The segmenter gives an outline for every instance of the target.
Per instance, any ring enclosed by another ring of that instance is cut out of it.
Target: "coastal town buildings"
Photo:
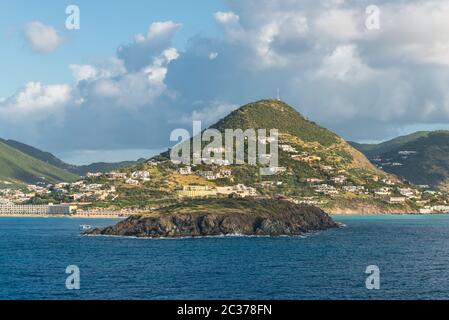
[[[104,174],[100,172],[88,172],[86,175],[86,177],[91,178],[97,178],[102,176]]]
[[[192,174],[192,170],[191,166],[185,166],[187,167],[183,167],[179,168],[179,173],[182,175],[188,175]]]
[[[390,179],[382,179],[382,182],[387,185],[390,186],[392,186],[396,184],[395,182]]]
[[[193,198],[200,197],[207,197],[216,196],[217,194],[217,190],[208,186],[203,186],[191,185],[189,186],[184,186],[183,189],[178,191],[178,196],[182,198],[185,197]]]
[[[332,176],[331,181],[337,184],[342,184],[346,182],[347,179],[348,178],[342,175],[338,175],[340,176],[333,177]]]
[[[389,203],[394,204],[404,203],[406,200],[406,198],[404,197],[390,197],[389,199]]]
[[[125,183],[129,185],[139,185],[139,181],[135,179],[130,178],[126,180]]]
[[[421,196],[420,192],[414,189],[410,188],[397,188],[398,192],[403,196],[410,199],[417,199],[421,198]]]
[[[339,191],[333,186],[326,184],[322,184],[317,186],[316,186],[315,190],[317,193],[321,193],[327,195],[334,195],[339,194]]]
[[[65,205],[26,205],[4,204],[0,204],[0,214],[5,215],[14,215],[18,214],[25,215],[69,215],[75,212],[77,206]]]
[[[391,188],[387,187],[382,187],[374,191],[374,194],[380,196],[387,196],[391,194]]]
[[[196,174],[201,177],[208,180],[214,180],[218,179],[218,174],[213,171],[198,171]]]
[[[282,151],[290,153],[297,153],[297,152],[296,148],[295,148],[290,145],[285,144],[281,144],[280,146],[279,144],[279,147]]]
[[[135,171],[131,173],[131,179],[147,181],[150,180],[150,173],[147,171]]]
[[[127,177],[127,175],[126,173],[118,172],[110,172],[106,174],[107,177],[112,180],[123,179]]]
[[[416,155],[418,152],[416,151],[404,150],[402,151],[398,151],[398,154],[401,155],[408,156],[412,155]]]
[[[192,198],[201,197],[225,196],[229,196],[234,195],[241,198],[257,196],[257,191],[254,187],[249,187],[243,184],[237,184],[239,185],[231,186],[216,187],[202,186],[196,185],[184,186],[183,189],[178,191],[179,197],[188,197]]]
[[[226,195],[235,195],[240,198],[251,197],[257,196],[257,191],[255,188],[246,186],[243,184],[240,184],[233,186],[217,187],[217,194]]]
[[[361,193],[365,192],[365,187],[363,186],[358,186],[351,185],[347,186],[343,186],[342,189],[343,191],[353,193]]]
[[[215,171],[211,170],[207,171],[197,171],[196,174],[197,175],[203,178],[208,180],[212,180],[228,178],[232,176],[232,170],[228,170],[223,168],[224,169],[222,169]]]

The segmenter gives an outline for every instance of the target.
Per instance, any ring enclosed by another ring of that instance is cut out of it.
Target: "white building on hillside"
[[[282,151],[292,153],[297,153],[297,150],[293,147],[289,145],[285,144],[281,144],[280,146],[279,144],[279,147]]]
[[[237,196],[242,198],[249,197],[257,196],[257,192],[255,188],[246,186],[243,184],[237,184],[239,185],[222,187],[217,187],[217,194],[227,195],[231,195],[234,194]]]
[[[179,173],[182,175],[188,175],[192,174],[192,170],[191,166],[187,166],[185,167],[179,168]]]
[[[145,180],[145,181],[150,179],[150,173],[147,171],[136,171],[132,173],[131,176],[132,179]]]

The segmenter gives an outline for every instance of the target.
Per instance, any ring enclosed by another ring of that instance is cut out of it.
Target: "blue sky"
[[[309,118],[337,133],[347,140],[360,141],[379,141],[418,130],[449,129],[449,0],[409,1],[381,0],[199,0],[191,1],[159,0],[145,1],[133,0],[25,1],[2,0],[0,4],[0,138],[17,140],[54,153],[69,162],[82,164],[97,161],[130,160],[151,155],[169,146],[169,134],[176,128],[191,128],[192,120],[201,120],[205,128],[239,106],[255,100],[275,97],[278,87],[283,99]],[[65,7],[75,3],[81,10],[81,30],[65,30]],[[366,8],[376,5],[378,25],[374,28],[367,27],[372,15]]]
[[[8,75],[7,80],[0,83],[0,97],[6,97],[12,94],[25,83],[32,80],[37,80],[49,83],[55,83],[72,81],[71,73],[67,66],[72,63],[89,63],[113,55],[119,46],[132,41],[133,37],[136,33],[145,31],[152,21],[159,21],[172,20],[182,23],[183,27],[175,37],[174,42],[176,47],[182,49],[189,38],[195,34],[216,35],[218,30],[213,18],[213,12],[225,10],[226,5],[217,0],[203,0],[187,1],[177,0],[155,1],[142,0],[120,1],[98,0],[90,1],[80,0],[75,2],[71,1],[56,1],[52,0],[32,1],[26,0],[8,1],[2,0],[0,4],[0,27],[2,40],[8,44],[0,52],[0,70]],[[52,55],[37,54],[27,47],[22,32],[25,24],[36,19],[54,27],[67,37],[67,44],[61,47]],[[65,9],[69,4],[76,4],[80,7],[82,26],[80,30],[74,31],[65,30],[65,22],[66,18]]]

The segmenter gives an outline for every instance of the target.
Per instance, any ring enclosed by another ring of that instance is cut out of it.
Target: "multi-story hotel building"
[[[7,214],[13,215],[17,214],[24,215],[22,214],[37,215],[70,215],[75,211],[76,207],[68,205],[26,205],[4,204],[0,204],[0,214],[9,215]]]

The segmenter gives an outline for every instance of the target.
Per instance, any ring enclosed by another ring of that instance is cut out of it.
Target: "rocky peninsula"
[[[184,202],[141,215],[133,216],[112,226],[101,229],[93,229],[85,234],[90,235],[106,235],[160,238],[197,237],[204,236],[239,235],[275,236],[288,235],[299,235],[309,232],[324,230],[339,227],[329,215],[320,209],[309,205],[295,204],[284,200],[228,199],[216,200],[195,200]]]

